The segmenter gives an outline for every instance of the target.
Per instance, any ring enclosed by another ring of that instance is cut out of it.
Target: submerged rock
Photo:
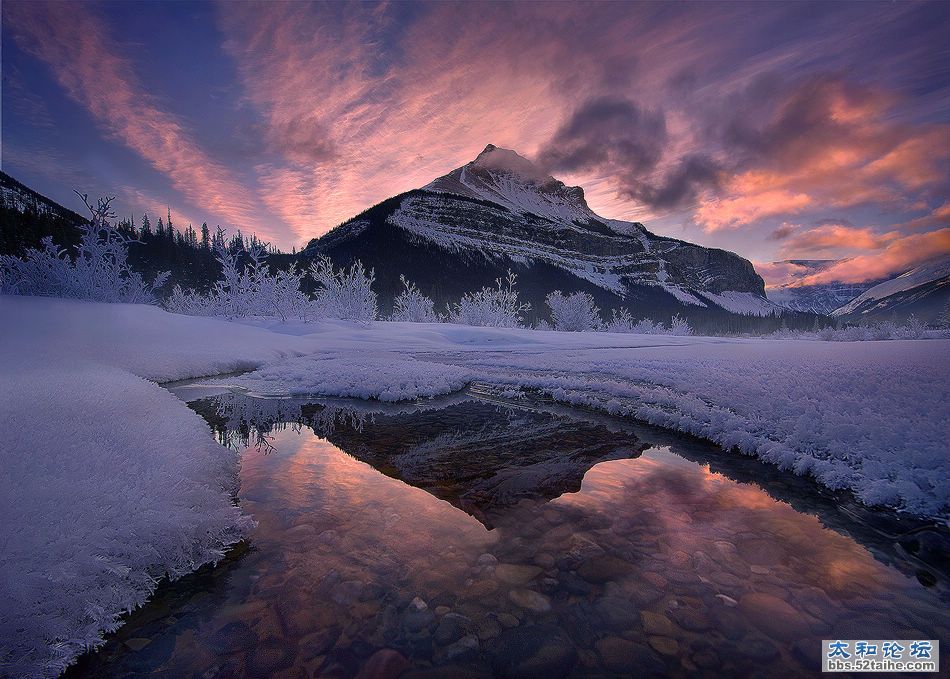
[[[496,676],[502,679],[561,679],[569,674],[577,662],[577,652],[565,633],[560,628],[547,625],[536,625],[506,630],[491,649],[491,666]]]

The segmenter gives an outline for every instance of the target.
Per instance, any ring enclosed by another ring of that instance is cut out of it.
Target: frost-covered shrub
[[[420,292],[416,285],[408,281],[404,276],[400,274],[400,279],[405,289],[394,298],[391,320],[396,321],[420,323],[428,323],[439,322],[440,318],[434,309],[434,302]]]
[[[681,334],[688,335],[693,333],[687,322],[678,316],[674,317],[670,328],[666,327],[661,323],[645,318],[635,322],[629,311],[623,308],[613,310],[611,319],[605,326],[606,331],[611,332],[637,334]]]
[[[560,291],[554,291],[547,296],[545,301],[551,312],[552,322],[555,330],[562,331],[584,331],[597,330],[601,328],[600,310],[595,304],[593,297],[589,293],[581,292],[565,295]]]
[[[55,245],[50,237],[42,239],[43,249],[29,249],[23,259],[8,255],[0,256],[0,292],[7,294],[72,298],[112,303],[156,303],[155,291],[165,284],[170,274],[166,271],[159,274],[148,284],[138,272],[133,272],[128,265],[128,245],[133,241],[117,230],[109,221],[115,216],[110,207],[112,198],[99,199],[96,208],[89,204],[87,195],[79,194],[92,214],[91,222],[80,226],[81,239],[72,258],[66,250]]]
[[[693,334],[693,331],[688,322],[677,314],[671,318],[671,322],[666,334],[677,336],[689,336]]]
[[[166,309],[174,313],[205,316],[224,316],[235,318],[254,316],[278,317],[284,322],[289,318],[304,318],[311,314],[312,301],[299,289],[304,275],[294,267],[287,271],[277,270],[272,273],[265,261],[267,255],[263,245],[256,245],[247,251],[229,251],[220,237],[215,244],[215,255],[222,268],[222,275],[208,294],[184,291],[177,285],[165,304]],[[242,266],[242,259],[247,259],[247,264]]]
[[[326,257],[319,257],[310,266],[309,273],[322,287],[317,293],[316,308],[322,317],[366,322],[375,320],[377,313],[377,298],[371,287],[375,278],[372,269],[367,273],[362,263],[357,261],[348,269],[342,268],[336,272],[330,259]]]
[[[614,308],[610,319],[605,326],[606,332],[625,333],[630,333],[634,332],[635,321],[627,308]]]
[[[813,339],[842,342],[937,338],[943,337],[947,334],[939,329],[933,330],[928,330],[925,324],[912,315],[904,326],[892,321],[885,321],[874,324],[863,324],[836,328],[832,326],[828,326],[816,331],[791,331],[786,328],[764,336],[769,339]]]
[[[507,327],[518,327],[522,324],[524,312],[530,310],[530,304],[519,304],[518,294],[515,289],[516,275],[510,270],[506,277],[496,279],[496,288],[483,287],[479,292],[466,293],[459,303],[448,307],[450,322],[474,326]]]

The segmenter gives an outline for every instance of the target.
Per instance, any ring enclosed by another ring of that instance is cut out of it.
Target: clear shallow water
[[[70,676],[263,677],[382,677],[408,665],[406,676],[625,676],[630,675],[807,676],[818,667],[821,638],[947,638],[946,534],[858,506],[766,466],[669,434],[543,403],[525,407],[465,397],[367,412],[368,404],[310,404],[226,395],[194,403],[223,439],[242,452],[240,503],[259,523],[248,543],[220,565],[165,587],[99,652],[85,657]]]

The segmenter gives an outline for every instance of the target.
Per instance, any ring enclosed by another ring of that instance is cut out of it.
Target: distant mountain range
[[[894,278],[875,285],[832,312],[832,315],[842,320],[854,322],[866,319],[870,321],[886,320],[893,317],[904,319],[912,314],[924,322],[933,323],[944,313],[950,300],[950,257],[942,257],[912,269]]]
[[[827,315],[881,281],[875,280],[862,283],[843,283],[835,282],[823,284],[801,285],[799,281],[829,268],[841,260],[786,260],[773,263],[790,267],[792,280],[783,285],[767,289],[766,294],[771,301],[786,308],[797,311],[823,314]]]
[[[848,322],[875,321],[895,319],[902,322],[912,315],[932,324],[940,316],[950,297],[950,257],[941,257],[893,277],[858,283],[845,283],[835,282],[802,286],[795,281],[827,269],[841,260],[787,260],[775,263],[798,267],[792,270],[793,280],[787,284],[767,290],[767,296],[772,302],[797,311],[818,313],[832,316]]]
[[[533,306],[533,319],[546,316],[544,297],[553,290],[589,292],[604,310],[625,306],[636,316],[665,320],[677,312],[693,320],[738,316],[770,316],[782,309],[765,298],[764,283],[749,261],[733,253],[656,235],[639,223],[601,218],[588,207],[582,188],[567,186],[513,151],[489,145],[474,160],[418,189],[390,198],[309,243],[303,256],[325,255],[341,266],[358,259],[375,270],[382,311],[386,312],[401,287],[399,275],[404,274],[441,307],[465,293],[491,284],[509,269],[518,274],[518,289]]]

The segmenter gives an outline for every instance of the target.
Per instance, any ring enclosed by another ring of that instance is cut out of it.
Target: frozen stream
[[[191,403],[242,456],[240,504],[259,523],[248,541],[224,562],[162,588],[99,652],[85,656],[65,676],[270,677],[390,677],[462,677],[536,677],[706,674],[710,676],[814,676],[823,639],[949,639],[946,531],[863,509],[844,494],[835,494],[769,466],[666,432],[542,403],[509,403],[481,394],[399,406],[256,399],[225,393]]]

